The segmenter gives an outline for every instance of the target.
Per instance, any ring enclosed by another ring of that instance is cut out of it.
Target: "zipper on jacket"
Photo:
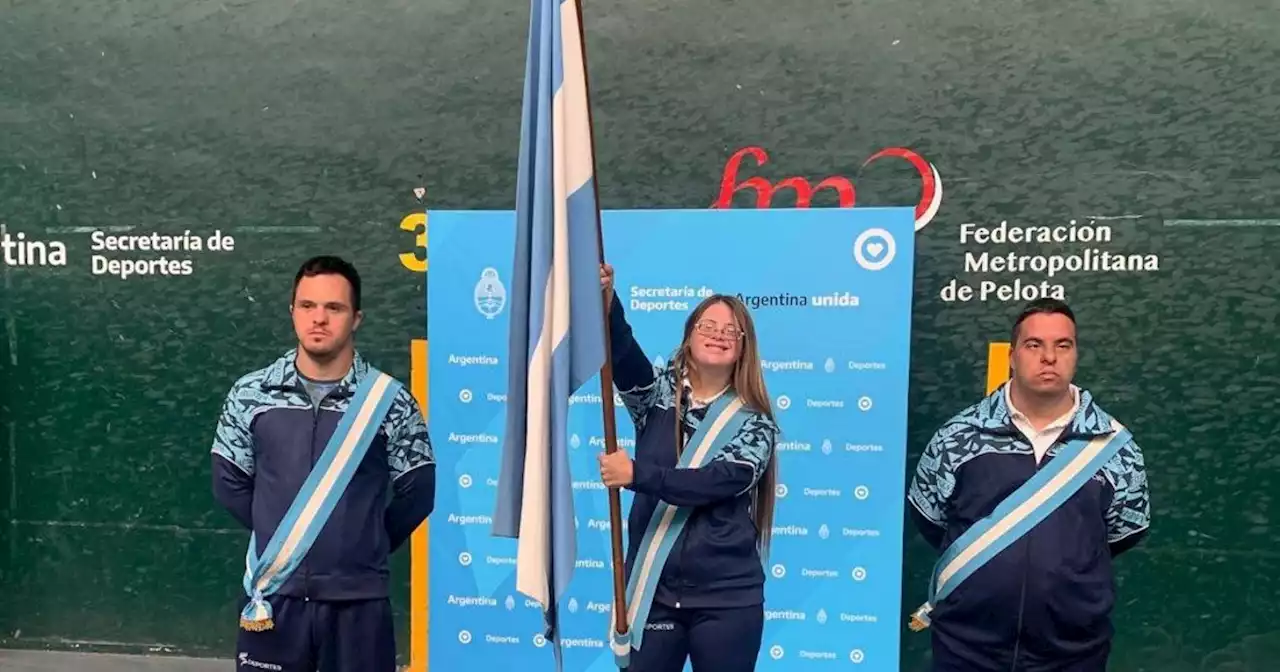
[[[681,539],[679,559],[679,581],[682,585],[684,580],[687,554],[686,551],[691,528],[687,525]],[[683,597],[684,586],[680,585],[680,596]],[[678,598],[676,602],[676,608],[680,608],[680,599]],[[692,521],[693,517],[691,514],[689,521]]]
[[[316,462],[315,442],[320,412],[320,403],[316,403],[313,412],[313,421],[308,440],[310,448],[309,458],[310,466],[313,470]],[[304,601],[310,601],[310,577],[309,564],[304,556],[301,560],[304,572]]]
[[[672,578],[677,592],[674,608],[680,609],[684,591],[685,561],[686,555],[685,551],[690,534],[693,516],[692,512],[679,539],[679,549],[677,565],[677,570]],[[684,417],[690,414],[691,393],[682,389],[682,412],[674,419],[681,430],[677,446],[676,457],[677,467],[681,455],[691,437],[691,433],[686,435],[688,428],[685,424]]]
[[[1021,637],[1023,629],[1028,578],[1031,566],[1031,533],[1035,530],[1030,530],[1023,539],[1025,548],[1019,603],[1017,624],[1015,634],[1015,641],[1011,663],[1010,672],[1016,672],[1018,668],[1018,661],[1020,654]],[[1034,462],[1035,468],[1033,472],[1037,473],[1041,470],[1042,461],[1035,455],[1034,448],[1030,457]],[[1033,446],[1032,442],[1018,429],[1019,433],[1028,446]]]
[[[1028,536],[1025,541],[1026,550],[1020,595],[1018,617],[1015,635],[1015,642],[1010,670],[1012,672],[1016,672],[1018,668],[1018,660],[1020,653],[1021,633],[1022,635],[1028,577],[1031,562],[1030,543],[1030,537]]]

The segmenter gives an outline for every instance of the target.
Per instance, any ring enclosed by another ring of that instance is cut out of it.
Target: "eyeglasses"
[[[697,332],[705,336],[712,337],[718,337],[729,340],[736,340],[743,337],[743,331],[732,325],[726,325],[722,328],[713,320],[704,319],[699,321],[694,325]]]

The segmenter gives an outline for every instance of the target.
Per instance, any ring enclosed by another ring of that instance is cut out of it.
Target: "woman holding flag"
[[[686,320],[680,345],[664,368],[653,367],[633,336],[613,287],[613,267],[601,264],[601,284],[613,301],[609,317],[614,381],[636,427],[635,460],[622,451],[599,455],[601,476],[605,486],[630,488],[635,494],[628,517],[627,584],[628,635],[613,640],[614,654],[632,672],[680,672],[689,660],[695,672],[742,672],[754,669],[761,645],[764,619],[764,574],[762,556],[767,553],[774,511],[776,479],[775,445],[779,434],[763,378],[755,330],[746,306],[733,296],[715,295],[701,302]]]

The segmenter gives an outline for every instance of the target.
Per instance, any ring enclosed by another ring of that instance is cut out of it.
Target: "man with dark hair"
[[[266,669],[293,672],[394,672],[396,651],[388,587],[390,554],[401,546],[434,508],[435,464],[427,428],[416,400],[400,382],[370,366],[355,349],[354,335],[362,321],[360,277],[352,265],[338,257],[320,256],[303,263],[295,278],[290,309],[298,345],[273,363],[239,379],[228,394],[219,418],[212,449],[213,492],[217,500],[251,533],[247,557],[236,669]]]
[[[1034,315],[1061,315],[1071,322],[1074,342],[1074,330],[1076,322],[1074,313],[1066,303],[1060,300],[1051,298],[1045,298],[1029,302],[1015,319],[1012,329],[1011,343],[1017,344],[1019,331],[1022,325],[1026,320]]]
[[[296,299],[299,286],[304,279],[324,275],[337,275],[346,280],[349,287],[351,309],[358,314],[361,310],[361,297],[362,289],[361,280],[357,271],[352,264],[336,256],[321,255],[312,258],[303,263],[295,275],[291,300]]]
[[[934,671],[1070,670],[1088,672],[1105,671],[1113,632],[1110,616],[1115,600],[1112,559],[1136,545],[1149,528],[1150,508],[1143,454],[1128,430],[1099,407],[1089,392],[1072,384],[1077,362],[1076,322],[1071,309],[1062,301],[1043,299],[1027,305],[1014,322],[1009,382],[944,424],[924,449],[907,495],[912,516],[925,539],[942,553],[930,581],[928,601],[912,616],[912,630],[933,629]]]

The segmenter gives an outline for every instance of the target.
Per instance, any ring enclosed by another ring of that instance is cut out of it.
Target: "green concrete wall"
[[[1280,200],[1274,112],[1280,105],[1280,17],[1264,2],[1174,0],[941,3],[916,0],[780,3],[757,0],[691,2],[586,2],[601,194],[605,207],[708,207],[721,195],[726,163],[742,146],[761,146],[769,155],[763,167],[748,157],[727,180],[847,177],[860,205],[911,204],[921,199],[921,176],[908,160],[867,158],[884,148],[906,147],[937,168],[943,189],[936,217],[919,233],[911,395],[912,460],[939,422],[983,393],[987,342],[1002,340],[1019,298],[999,294],[944,301],[949,284],[1058,284],[1081,317],[1081,382],[1134,430],[1146,453],[1153,493],[1155,529],[1145,546],[1120,561],[1115,670],[1262,670],[1280,648],[1273,612],[1279,569],[1276,341]],[[513,200],[527,13],[524,3],[492,0],[255,2],[0,0],[0,224],[9,236],[66,245],[43,266],[4,261],[0,366],[0,644],[21,648],[68,647],[223,655],[230,653],[244,537],[209,495],[207,452],[219,402],[233,380],[291,345],[286,309],[291,275],[303,257],[328,251],[350,256],[366,276],[366,322],[360,346],[380,367],[407,380],[409,339],[425,337],[424,275],[403,266],[398,255],[414,251],[414,232],[401,230],[400,220],[421,207],[412,190],[424,186],[432,208],[510,208]],[[1140,255],[1130,271],[1047,273],[979,268],[981,254],[1082,255]],[[963,226],[1066,226],[1109,225],[1112,238],[1102,243],[982,243]],[[98,235],[229,234],[234,249],[187,252],[94,250]],[[919,603],[932,557],[913,535],[906,542],[906,603]],[[908,635],[903,670],[924,669],[928,638]],[[124,260],[161,260],[168,275],[119,276]],[[755,207],[756,195],[745,188],[729,199],[733,207]],[[814,206],[838,205],[835,190],[817,192]],[[395,600],[405,634],[407,587]],[[796,197],[781,189],[772,206],[794,205]],[[402,552],[396,575],[408,582]]]

